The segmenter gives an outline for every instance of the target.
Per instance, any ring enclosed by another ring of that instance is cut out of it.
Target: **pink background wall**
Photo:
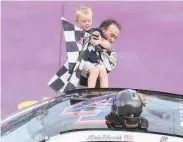
[[[17,105],[21,102],[29,100],[36,100],[41,101],[43,97],[49,97],[55,94],[46,84],[52,76],[65,61],[65,53],[64,40],[61,35],[61,24],[60,17],[63,16],[73,23],[75,22],[75,9],[81,5],[85,5],[91,7],[94,13],[93,22],[94,27],[99,25],[101,21],[107,18],[115,18],[122,24],[123,29],[117,41],[113,46],[114,50],[118,53],[118,64],[116,68],[110,75],[110,87],[123,87],[147,89],[170,92],[183,94],[183,8],[183,2],[127,2],[125,1],[117,2],[45,2],[30,2],[2,2],[2,20],[1,24],[2,44],[2,56],[1,60],[2,68],[2,72],[1,76],[2,80],[2,115],[6,115],[17,110]]]

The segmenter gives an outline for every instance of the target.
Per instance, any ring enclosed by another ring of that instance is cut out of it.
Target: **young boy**
[[[91,32],[92,31],[94,36],[93,37],[90,42],[94,46],[99,45],[108,50],[111,50],[111,45],[104,35],[104,34],[100,28],[92,28],[92,12],[91,8],[90,8],[82,6],[76,10],[76,21],[80,27],[82,29],[87,32]],[[89,56],[89,59],[84,66],[82,71],[82,75],[86,77],[89,72],[88,83],[88,88],[95,88],[98,77],[99,77],[100,81],[100,88],[108,88],[108,75],[105,66],[101,65],[95,61],[96,53],[97,52],[91,52]]]

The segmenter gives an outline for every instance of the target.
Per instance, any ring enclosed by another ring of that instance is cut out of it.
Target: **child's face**
[[[80,13],[79,17],[78,15],[78,20],[77,21],[80,26],[80,28],[86,31],[89,31],[92,27],[92,13],[86,13],[88,14],[82,13]]]

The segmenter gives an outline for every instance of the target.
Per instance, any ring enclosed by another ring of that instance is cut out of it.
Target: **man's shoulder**
[[[105,36],[103,31],[98,27],[94,27],[96,28],[92,28],[93,33],[94,31],[98,31],[102,37],[102,38],[106,39],[106,36]]]
[[[89,30],[85,32],[89,33],[97,31],[101,33],[103,33],[103,31],[98,27],[94,27],[96,28],[92,28]]]
[[[97,31],[102,32],[102,30],[98,27],[94,27],[96,28],[92,28],[92,31]]]

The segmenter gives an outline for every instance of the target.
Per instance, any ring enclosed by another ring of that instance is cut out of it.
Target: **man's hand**
[[[99,45],[100,45],[101,41],[99,40],[91,39],[90,43],[94,46]]]
[[[98,31],[94,31],[93,34],[92,38],[90,42],[93,46],[96,46],[101,44],[102,37],[101,36],[99,32]]]
[[[94,31],[93,34],[93,39],[97,40],[101,40],[101,36],[99,32],[98,31]]]
[[[106,40],[101,37],[100,32],[96,31],[94,31],[93,34],[91,42],[92,45],[97,46],[95,45],[100,45],[104,48],[108,50],[111,50],[111,46],[110,42]]]

